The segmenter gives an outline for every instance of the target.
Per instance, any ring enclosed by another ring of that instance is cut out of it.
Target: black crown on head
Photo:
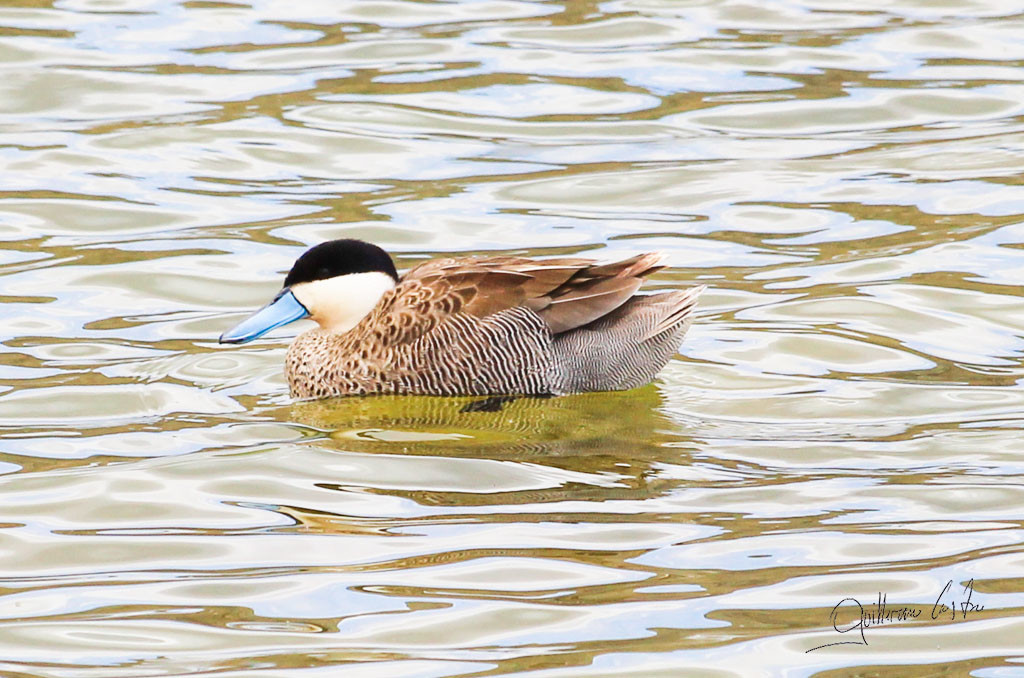
[[[297,259],[285,279],[284,286],[289,287],[296,284],[337,277],[342,275],[372,272],[383,272],[398,282],[398,275],[393,262],[388,254],[378,246],[356,239],[340,239],[321,243],[308,250]]]

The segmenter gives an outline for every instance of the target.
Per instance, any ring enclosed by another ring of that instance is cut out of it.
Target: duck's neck
[[[338,334],[348,332],[373,310],[385,293],[394,288],[396,283],[390,275],[380,272],[365,272],[346,275],[292,285],[292,292],[296,298],[310,313],[310,318],[318,323],[322,329]]]

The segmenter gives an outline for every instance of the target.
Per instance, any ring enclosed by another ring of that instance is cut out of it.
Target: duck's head
[[[272,329],[305,317],[310,317],[324,329],[339,333],[349,330],[371,311],[384,293],[396,286],[399,276],[388,253],[375,245],[354,239],[343,239],[322,243],[311,248],[298,258],[285,279],[283,288],[270,303],[220,336],[220,343],[245,343],[261,336]]]

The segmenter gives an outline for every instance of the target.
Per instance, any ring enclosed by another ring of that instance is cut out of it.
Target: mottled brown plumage
[[[292,343],[285,363],[292,397],[309,398],[356,394],[422,394],[445,395],[546,394],[633,388],[649,381],[674,354],[690,322],[701,287],[649,296],[634,296],[644,277],[661,268],[659,254],[645,254],[607,265],[576,258],[537,260],[514,257],[481,257],[433,260],[408,271],[393,289],[384,293],[372,311],[347,332],[337,333],[320,328],[303,333]]]

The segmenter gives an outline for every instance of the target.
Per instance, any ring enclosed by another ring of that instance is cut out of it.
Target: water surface
[[[0,7],[0,550],[0,674],[51,678],[525,675],[547,678],[704,675],[1011,675],[1024,659],[1024,473],[1020,433],[1024,419],[1024,187],[1024,17],[1017,3],[994,0],[584,2],[40,1]],[[654,290],[709,284],[688,341],[654,384],[631,392],[516,401],[497,412],[464,412],[462,399],[390,398],[291,403],[282,374],[283,354],[298,325],[239,348],[216,344],[218,334],[273,295],[294,258],[312,244],[335,237],[363,237],[388,248],[402,269],[432,257],[485,252],[612,259],[662,249],[670,265],[647,285]],[[871,614],[879,597],[918,616],[887,617],[859,634],[855,599]]]

